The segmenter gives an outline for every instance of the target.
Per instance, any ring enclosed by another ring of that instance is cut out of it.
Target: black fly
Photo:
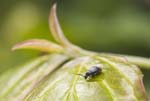
[[[85,74],[77,74],[82,76],[87,80],[91,78],[94,77],[102,72],[102,69],[100,67],[96,66],[92,66],[90,69],[89,68]]]

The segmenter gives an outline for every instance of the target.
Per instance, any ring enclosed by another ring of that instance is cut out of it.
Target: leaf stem
[[[105,53],[101,53],[100,55],[104,56],[108,56],[113,57],[119,59],[119,58],[123,58],[127,59],[127,61],[138,66],[139,66],[144,69],[150,69],[150,58],[147,58],[138,56],[124,55],[117,54]]]

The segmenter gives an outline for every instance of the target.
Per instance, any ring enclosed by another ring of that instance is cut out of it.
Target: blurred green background
[[[63,29],[65,34],[70,41],[86,49],[99,52],[110,52],[124,54],[135,55],[147,57],[150,57],[150,0],[58,0],[58,16]],[[11,47],[18,42],[22,41],[26,39],[35,38],[43,38],[53,40],[48,28],[48,18],[49,12],[51,5],[57,0],[0,0],[0,61],[0,73],[7,70],[7,69],[15,67],[32,59],[38,56],[40,52],[34,51],[28,51],[30,50],[12,52]],[[144,73],[144,82],[147,90],[150,95],[150,70],[142,70]]]

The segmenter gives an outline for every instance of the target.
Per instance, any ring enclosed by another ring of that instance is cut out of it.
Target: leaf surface
[[[138,68],[134,65],[126,63],[118,62],[114,62],[107,58],[97,56],[95,57],[83,57],[77,58],[66,63],[59,69],[55,72],[48,76],[41,82],[39,83],[37,87],[30,92],[27,97],[26,100],[31,101],[147,101],[144,88],[142,84],[142,78],[143,76]],[[91,79],[87,81],[82,77],[76,74],[83,74],[92,66],[96,66],[94,65],[101,66],[102,70],[102,73]]]

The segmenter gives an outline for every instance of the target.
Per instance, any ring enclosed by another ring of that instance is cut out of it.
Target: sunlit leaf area
[[[57,11],[58,17],[65,35],[72,43],[77,45],[85,49],[98,52],[105,52],[111,53],[132,55],[150,58],[150,0],[89,0],[30,0],[0,0],[0,75],[5,72],[11,69],[15,69],[23,64],[44,54],[38,51],[34,50],[21,50],[13,51],[11,50],[13,45],[24,40],[37,38],[42,39],[46,39],[55,42],[49,30],[48,23],[48,19],[49,13],[53,3],[57,2],[57,7],[58,7]],[[150,95],[150,69],[144,69],[140,68],[144,75],[144,83],[147,95]]]

